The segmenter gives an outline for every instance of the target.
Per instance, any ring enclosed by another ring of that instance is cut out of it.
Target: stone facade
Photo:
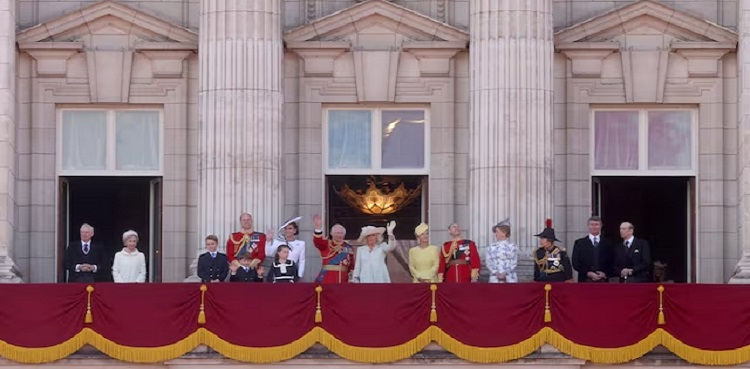
[[[696,281],[718,283],[747,280],[747,261],[734,273],[743,249],[747,260],[750,187],[747,87],[741,76],[747,73],[748,4],[729,0],[662,1],[534,0],[517,10],[508,1],[486,2],[462,0],[262,0],[236,7],[226,0],[102,1],[0,0],[0,191],[0,278],[38,282],[55,282],[60,263],[59,205],[59,109],[66,107],[118,107],[159,106],[163,111],[162,281],[180,281],[191,275],[205,235],[212,232],[223,238],[238,227],[239,212],[254,212],[256,230],[264,231],[290,216],[303,215],[301,239],[312,240],[311,215],[324,209],[324,110],[332,106],[418,106],[429,110],[429,219],[434,243],[447,238],[446,226],[455,220],[468,228],[467,235],[486,246],[491,224],[511,215],[516,242],[528,252],[545,218],[552,218],[559,237],[566,246],[585,231],[585,221],[592,209],[592,109],[609,106],[646,107],[686,107],[696,111],[695,236]],[[306,280],[311,280],[319,267],[317,250],[308,246]],[[504,140],[524,144],[507,151],[490,143]]]

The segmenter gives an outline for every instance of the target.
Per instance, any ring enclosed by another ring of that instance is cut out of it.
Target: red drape
[[[342,285],[323,285],[321,304],[323,321],[320,326],[335,337],[348,345],[367,347],[385,347],[399,345],[409,341],[429,327],[429,317],[431,302],[429,284],[405,284],[399,285],[377,284],[359,284],[354,286]],[[356,295],[351,292],[357,290]]]
[[[438,321],[436,325],[452,337],[467,345],[482,347],[495,347],[511,345],[529,338],[543,328],[544,298],[543,285],[519,284],[509,284],[501,286],[486,284],[467,285],[463,284],[441,284],[438,289],[437,309]]]
[[[581,345],[605,348],[613,348],[631,345],[645,338],[657,328],[658,294],[656,287],[646,287],[642,285],[628,284],[619,285],[615,288],[606,284],[554,284],[550,293],[550,308],[553,319],[549,326],[569,340]]]
[[[380,362],[403,359],[417,351],[431,338],[445,343],[443,333],[453,338],[450,350],[463,358],[471,359],[476,347],[491,349],[512,347],[526,340],[522,353],[545,341],[565,346],[564,352],[597,362],[619,362],[645,354],[653,345],[662,344],[687,360],[703,364],[728,365],[750,361],[750,288],[745,286],[665,284],[662,296],[654,284],[553,284],[549,293],[550,321],[545,322],[546,285],[537,283],[496,285],[482,284],[437,284],[435,293],[428,284],[376,284],[324,285],[320,294],[321,321],[316,323],[317,293],[313,284],[251,284],[207,284],[204,298],[205,324],[199,322],[202,295],[199,284],[95,284],[91,297],[91,322],[85,323],[88,299],[85,284],[0,285],[0,355],[24,362],[39,362],[37,348],[48,351],[44,360],[51,361],[64,357],[86,343],[102,345],[100,334],[107,340],[108,353],[124,360],[156,361],[179,356],[198,343],[221,345],[222,351],[250,361],[262,354],[261,361],[268,362],[293,357],[317,341],[335,345],[338,354],[364,361]],[[510,360],[520,351],[507,350],[506,357],[496,351],[495,356],[476,356],[475,361]],[[132,347],[150,349],[128,357]],[[433,294],[435,299],[435,321],[430,322]],[[582,354],[590,348],[608,349],[595,354]],[[664,324],[659,324],[659,306],[663,308]],[[327,333],[338,340],[323,339],[319,332]],[[361,350],[349,356],[345,350]],[[172,345],[191,336],[180,345]]]
[[[284,284],[252,283],[228,284],[209,284],[206,296],[206,323],[204,327],[232,344],[251,347],[269,347],[285,345],[300,338],[313,329],[316,298],[313,286],[302,284]]]

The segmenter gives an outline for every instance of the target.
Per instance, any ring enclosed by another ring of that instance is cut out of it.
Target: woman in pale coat
[[[125,247],[121,251],[116,253],[112,269],[113,278],[115,283],[144,283],[146,280],[146,264],[144,254],[137,250],[137,246],[139,238],[137,233],[133,230],[129,230],[124,233],[122,238]]]
[[[417,246],[412,247],[409,251],[409,267],[414,283],[437,283],[437,274],[439,263],[439,250],[437,246],[429,244],[429,228],[427,224],[421,223],[415,229],[415,235],[419,243]]]
[[[396,225],[395,221],[391,221],[388,225],[387,229],[388,233],[388,244],[384,243],[382,234],[386,230],[382,227],[366,226],[362,228],[359,240],[361,242],[365,241],[365,245],[358,247],[356,253],[356,259],[355,267],[352,278],[353,282],[364,283],[390,283],[390,278],[386,263],[387,253],[393,251],[396,246],[395,238],[393,231]]]
[[[511,233],[510,220],[507,219],[493,226],[492,230],[496,237],[496,241],[490,244],[487,251],[487,267],[490,272],[489,283],[518,283],[516,271],[518,256],[518,247],[508,239]]]

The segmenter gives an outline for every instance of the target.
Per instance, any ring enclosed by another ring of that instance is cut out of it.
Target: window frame
[[[164,154],[165,146],[164,123],[164,110],[162,107],[146,106],[139,106],[120,107],[60,107],[56,109],[56,147],[57,151],[56,166],[58,176],[163,176],[165,155]],[[100,170],[83,170],[79,169],[73,170],[63,168],[63,158],[64,154],[63,139],[63,117],[64,113],[69,111],[93,111],[106,113],[107,136],[106,147],[106,169]],[[159,136],[158,145],[158,169],[154,170],[120,170],[116,169],[116,145],[117,141],[116,132],[116,113],[124,111],[149,111],[158,113],[158,132]]]
[[[591,176],[696,176],[699,154],[698,137],[699,133],[698,128],[699,111],[696,106],[646,107],[614,107],[598,107],[590,109],[589,126],[589,167]],[[691,112],[691,169],[674,170],[666,169],[648,169],[648,154],[648,127],[649,121],[648,116],[649,112],[670,112],[668,111]],[[595,168],[596,158],[595,142],[596,134],[596,113],[601,111],[638,112],[638,170],[604,170]]]
[[[324,175],[429,175],[430,163],[430,107],[425,105],[405,104],[392,104],[390,105],[359,105],[355,106],[339,105],[324,106],[322,110],[323,114],[322,121],[323,136],[322,161]],[[366,169],[348,168],[334,169],[329,167],[328,157],[329,153],[329,126],[328,119],[330,111],[370,111],[372,119],[370,123],[371,135],[371,167]],[[421,111],[424,115],[424,168],[382,168],[382,111]]]

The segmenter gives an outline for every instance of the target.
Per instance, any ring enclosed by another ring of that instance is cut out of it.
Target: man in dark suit
[[[611,242],[601,237],[602,222],[600,217],[596,216],[592,216],[588,221],[588,226],[589,234],[585,237],[576,240],[574,244],[572,259],[572,266],[578,273],[578,282],[607,282],[609,277],[613,275],[614,251],[613,246]]]
[[[623,222],[620,227],[620,234],[623,241],[616,249],[615,258],[615,272],[620,278],[620,283],[645,283],[650,281],[650,276],[652,264],[649,245],[647,241],[633,237],[634,227],[630,222]]]
[[[80,240],[69,244],[66,250],[64,261],[64,265],[68,273],[68,282],[91,283],[95,282],[97,273],[106,270],[104,263],[106,259],[104,254],[104,250],[99,244],[92,241],[94,234],[94,228],[88,224],[83,224],[80,229]]]
[[[226,255],[217,251],[218,245],[218,237],[214,235],[210,235],[206,237],[205,243],[207,252],[201,255],[198,260],[197,271],[198,277],[200,277],[203,283],[213,283],[224,282],[228,275],[229,271],[229,263]]]

